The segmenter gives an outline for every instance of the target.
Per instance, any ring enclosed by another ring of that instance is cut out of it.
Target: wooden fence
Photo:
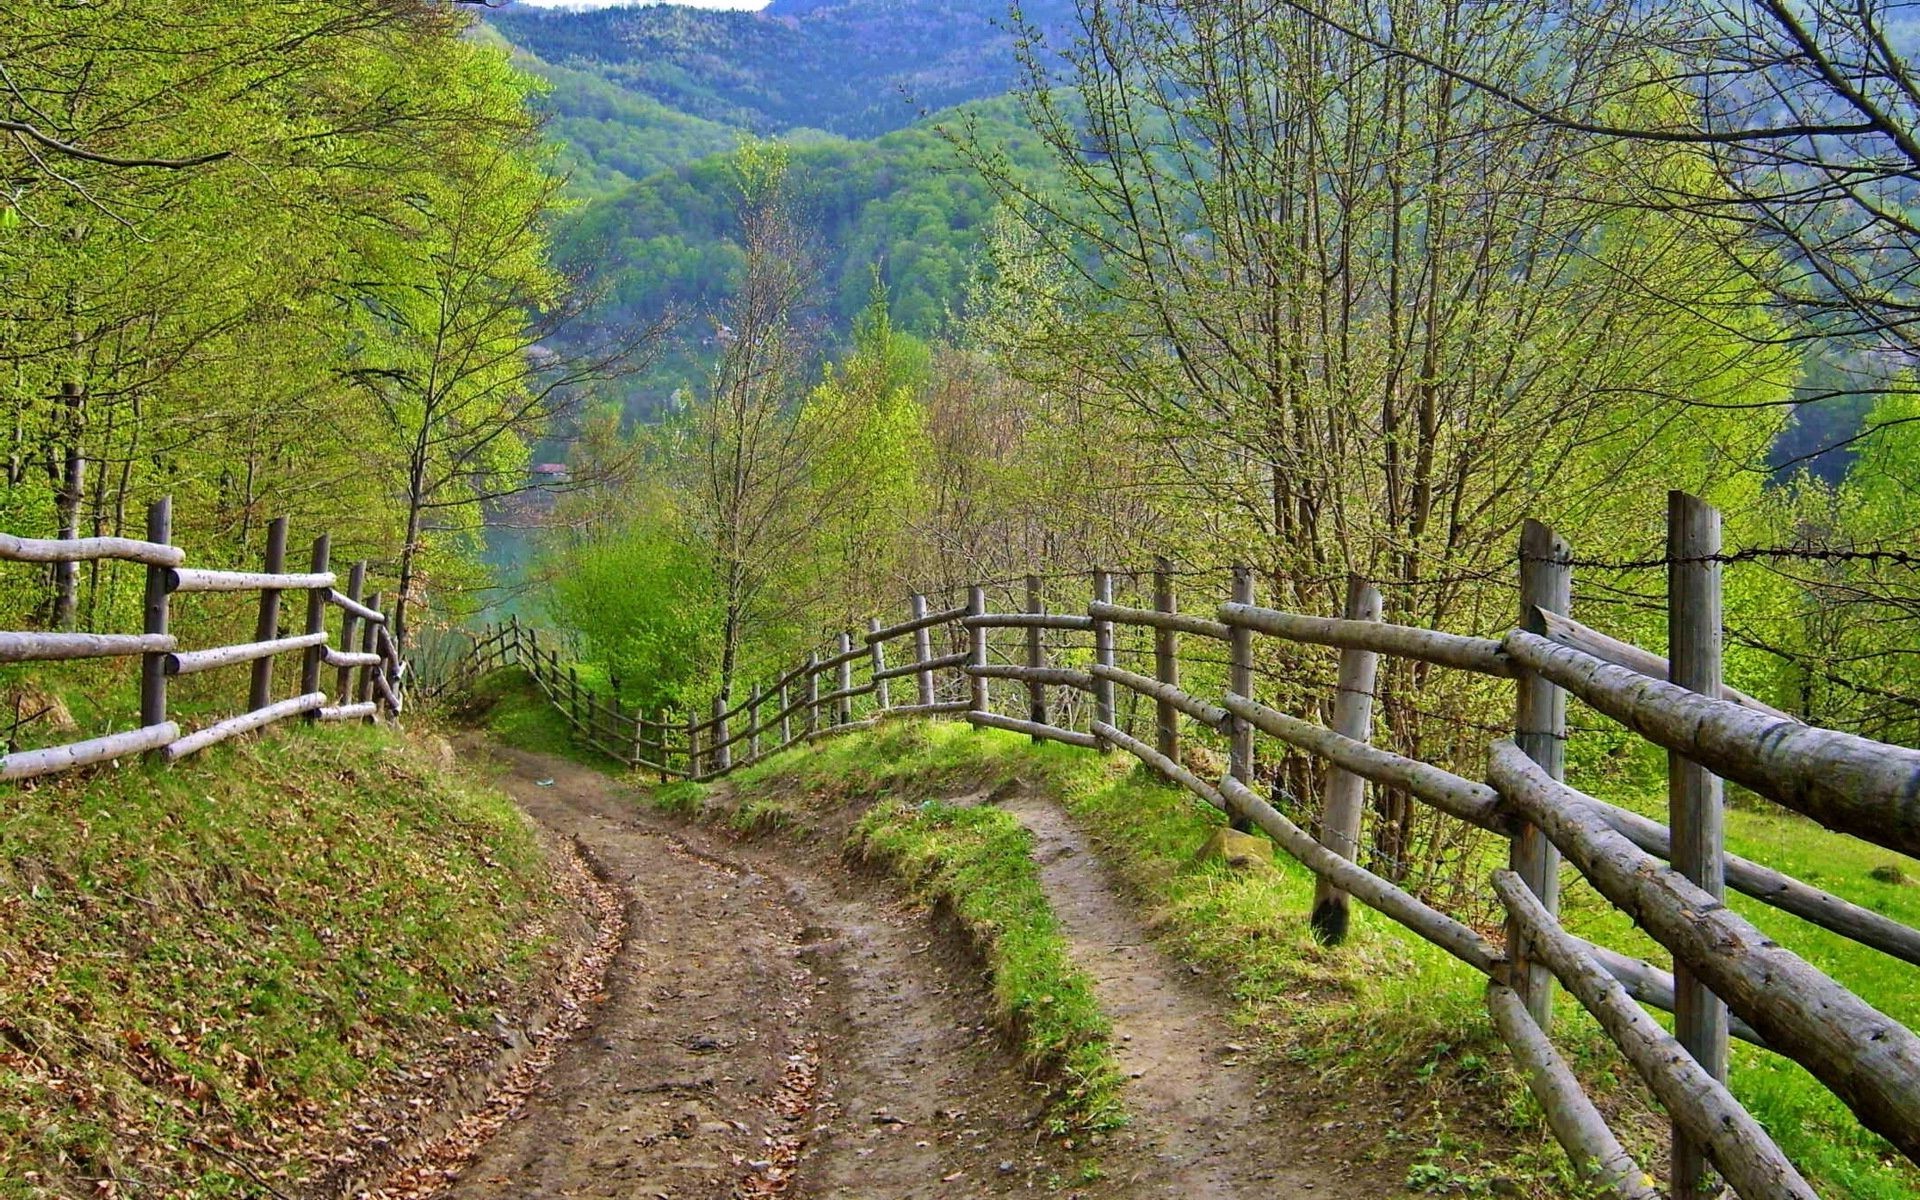
[[[290,574],[285,568],[287,525],[285,517],[270,523],[263,569],[258,572],[186,568],[184,551],[171,543],[171,504],[164,498],[149,506],[146,538],[26,539],[0,534],[0,562],[71,563],[104,560],[129,561],[145,565],[144,626],[140,633],[0,632],[0,663],[140,656],[139,727],[74,743],[9,753],[0,762],[0,781],[21,780],[143,753],[171,763],[240,734],[298,715],[311,720],[371,720],[401,711],[403,671],[378,594],[362,599],[366,563],[353,564],[345,593],[335,590],[328,534],[314,539],[308,571]],[[182,649],[170,626],[170,597],[177,593],[258,593],[255,641],[195,650]],[[244,664],[250,669],[245,710],[186,733],[168,714],[168,684],[173,677]],[[276,700],[273,675],[275,658],[287,654],[300,655],[299,691]],[[286,592],[304,592],[307,600],[303,632],[282,636],[279,603]],[[335,645],[327,625],[331,608],[340,611],[340,641]],[[332,691],[327,690],[324,672],[332,672]]]
[[[1738,1037],[1798,1063],[1908,1158],[1920,1161],[1920,1037],[1762,933],[1722,902],[1729,888],[1909,964],[1920,965],[1920,932],[1781,872],[1724,852],[1722,778],[1731,779],[1823,826],[1904,854],[1920,853],[1920,752],[1801,724],[1720,680],[1720,518],[1705,504],[1676,492],[1669,505],[1669,660],[1602,634],[1571,619],[1571,551],[1548,528],[1529,522],[1520,538],[1519,625],[1499,640],[1384,623],[1379,591],[1356,580],[1339,618],[1259,607],[1250,571],[1234,571],[1229,599],[1208,616],[1180,611],[1164,563],[1139,605],[1115,604],[1113,574],[1096,572],[1085,611],[1048,611],[1038,579],[1026,580],[1025,604],[997,612],[975,586],[964,604],[936,610],[916,595],[907,620],[850,634],[743,698],[687,720],[633,713],[579,685],[578,672],[518,621],[486,629],[465,660],[469,672],[523,664],[578,731],[607,755],[665,779],[718,777],[796,744],[900,715],[947,716],[1087,748],[1124,751],[1248,828],[1259,827],[1319,878],[1310,924],[1325,943],[1343,940],[1352,899],[1374,908],[1486,977],[1488,1011],[1569,1155],[1609,1194],[1646,1200],[1657,1195],[1652,1179],[1627,1153],[1550,1039],[1555,981],[1588,1009],[1670,1116],[1672,1195],[1690,1200],[1715,1193],[1714,1170],[1747,1200],[1814,1196],[1809,1185],[1725,1085],[1728,1037]],[[1504,938],[1444,911],[1356,861],[1366,785],[1395,791],[1506,841],[1508,862],[1488,881],[1505,915]],[[1380,655],[1513,681],[1513,735],[1491,744],[1484,783],[1370,744],[1375,673]],[[1665,824],[1568,787],[1562,780],[1569,695],[1669,752],[1670,814]],[[1338,650],[1338,688],[1329,727],[1275,709],[1254,696],[1256,637]],[[1563,862],[1673,953],[1674,973],[1570,934],[1556,918]],[[1318,831],[1298,826],[1259,790],[1254,759],[1260,736],[1325,764]],[[1228,767],[1214,779],[1189,765],[1180,740],[1196,724],[1227,745]],[[1124,668],[1115,653],[1119,638],[1134,637],[1153,673]],[[1182,669],[1226,679],[1218,694],[1202,695],[1182,685]],[[996,629],[1021,634],[1010,655],[992,643]],[[1671,1035],[1642,1006],[1675,1013]]]

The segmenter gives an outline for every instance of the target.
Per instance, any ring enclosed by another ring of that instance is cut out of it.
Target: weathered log
[[[1581,944],[1584,951],[1598,963],[1636,1000],[1665,1012],[1673,1013],[1675,988],[1672,974],[1649,963],[1612,949],[1583,940]],[[1742,1020],[1732,1016],[1729,1027],[1732,1035],[1766,1049],[1765,1040]]]
[[[338,651],[329,645],[320,658],[329,666],[378,666],[381,657],[370,651],[364,655],[359,651]]]
[[[1497,982],[1489,981],[1486,1001],[1497,1032],[1524,1070],[1529,1088],[1541,1106],[1550,1128],[1576,1166],[1576,1171],[1623,1200],[1660,1200],[1652,1179],[1625,1150],[1583,1088],[1577,1077],[1530,1015],[1517,992]]]
[[[1222,623],[1208,618],[1171,611],[1160,611],[1097,602],[1089,606],[1090,617],[1119,623],[1144,626],[1176,632],[1184,632],[1225,641],[1230,635],[1230,628]]]
[[[386,621],[385,614],[376,609],[360,603],[355,597],[332,590],[327,598],[329,603],[362,620],[371,622],[377,625],[383,625]]]
[[[1047,617],[1041,580],[1037,575],[1029,574],[1026,578],[1027,609],[1023,616],[1028,619],[1025,625],[1026,660],[1024,665],[1028,668],[1025,684],[1028,697],[1028,721],[1038,730],[1052,727],[1048,707],[1046,686],[1036,675],[1048,667],[1044,635],[1047,626],[1040,623]],[[1037,742],[1044,736],[1036,732],[1032,739]],[[985,616],[965,618],[969,620],[984,620]]]
[[[1518,629],[1508,635],[1504,643],[1515,662],[1557,684],[1644,737],[1827,826],[1901,853],[1920,854],[1920,751],[1888,745],[1848,734],[1780,720],[1640,674]]]
[[[966,666],[969,656],[965,651],[920,661],[910,662],[900,666],[892,667],[876,675],[876,679],[888,679],[924,674],[929,681],[926,686],[931,689],[931,672],[934,670]]]
[[[1052,726],[1029,720],[1008,717],[993,713],[970,711],[970,706],[962,705],[967,710],[967,720],[974,725],[990,727],[1025,734],[1036,740],[1052,740],[1089,749],[1100,748],[1096,735]]]
[[[834,655],[819,660],[818,669],[822,671],[834,670],[862,659],[870,658],[870,652],[863,638],[861,645],[857,648],[850,645],[838,648]],[[850,640],[852,634],[843,635]]]
[[[172,592],[197,593],[303,589],[329,587],[336,581],[333,573],[275,573],[176,568],[172,570],[169,580]]]
[[[1209,728],[1223,731],[1230,717],[1228,710],[1197,698],[1175,686],[1164,684],[1157,680],[1121,668],[1096,664],[1090,673],[1095,677],[1117,683],[1155,699],[1191,716]]]
[[[1630,998],[1620,984],[1565,931],[1513,871],[1503,870],[1494,873],[1494,885],[1519,932],[1528,939],[1535,953],[1602,1026],[1678,1126],[1709,1156],[1744,1200],[1818,1200],[1815,1193],[1759,1124],[1717,1079],[1700,1066],[1680,1044]]]
[[[1347,648],[1340,651],[1332,731],[1350,742],[1369,743],[1378,655],[1371,650]],[[1365,777],[1336,765],[1325,774],[1319,842],[1343,858],[1357,861],[1365,791]],[[1319,941],[1334,946],[1345,940],[1349,921],[1349,899],[1323,876],[1317,882],[1309,924]],[[1381,594],[1357,575],[1349,578],[1343,618],[1352,621],[1379,622],[1384,608]],[[1248,688],[1233,687],[1235,693],[1251,695],[1250,678]],[[1250,730],[1253,726],[1243,717],[1236,724]]]
[[[1094,619],[1087,615],[1043,612],[1033,613],[1021,612],[1017,613],[986,613],[961,617],[960,624],[965,628],[995,628],[1052,629],[1071,631],[1092,631]]]
[[[1111,726],[1116,721],[1114,688],[1111,678],[1095,675],[1088,675],[1094,700],[1094,722]],[[1116,648],[1114,624],[1108,620],[1094,618],[1094,667],[1114,668]],[[1110,603],[1112,599],[1112,577],[1108,571],[1095,571],[1093,577],[1093,603]]]
[[[1290,640],[1334,647],[1365,650],[1498,677],[1511,677],[1516,673],[1497,641],[1387,623],[1350,621],[1231,603],[1220,606],[1219,617],[1228,627],[1241,627]]]
[[[1229,638],[1229,689],[1239,694],[1252,697],[1254,690],[1253,659],[1254,631],[1244,626],[1232,626]],[[1252,725],[1242,717],[1234,716],[1228,725],[1229,773],[1243,783],[1252,783],[1254,764],[1254,733]],[[1251,609],[1255,600],[1254,582],[1251,568],[1236,564],[1231,571],[1231,601],[1234,606]],[[1235,814],[1231,824],[1236,831],[1251,832],[1252,826],[1247,816]]]
[[[1670,950],[1777,1051],[1806,1067],[1873,1130],[1920,1163],[1920,1038],[1775,942],[1702,890],[1631,843],[1593,810],[1591,800],[1548,777],[1510,742],[1498,742],[1490,755],[1489,778],[1507,800],[1546,834],[1600,892]]]
[[[1570,612],[1572,597],[1571,546],[1544,523],[1529,518],[1522,523],[1518,545],[1519,616],[1524,623],[1543,611]],[[1515,745],[1551,779],[1563,779],[1567,732],[1565,692],[1537,675],[1523,672],[1517,676],[1515,691]],[[1558,914],[1560,899],[1560,862],[1558,850],[1539,829],[1522,821],[1509,842],[1509,863],[1549,913]],[[1552,1029],[1552,974],[1544,965],[1530,961],[1530,946],[1509,927],[1507,932],[1513,968],[1509,981],[1527,1005],[1529,1014],[1544,1032]]]
[[[1093,726],[1093,732],[1113,745],[1125,750],[1169,780],[1180,785],[1215,808],[1226,811],[1227,801],[1217,788],[1193,773],[1179,763],[1114,726],[1096,722]]]
[[[959,620],[969,614],[966,605],[953,608],[927,612],[918,612],[908,621],[870,631],[863,637],[868,643],[889,640],[937,625]]]
[[[142,655],[139,697],[141,726],[148,729],[166,722],[169,684],[165,669],[164,652],[154,651]],[[167,637],[170,632],[170,566],[147,564],[143,588],[143,635],[150,637]],[[171,542],[171,496],[161,496],[149,504],[146,516],[147,542],[153,545],[165,545]]]
[[[1814,887],[1774,869],[1731,854],[1725,859],[1726,881],[1734,890],[1847,938],[1913,964],[1920,965],[1920,932],[1891,918]],[[1594,803],[1603,819],[1644,851],[1666,860],[1670,855],[1670,836],[1667,827],[1638,813],[1594,799]]]
[[[284,573],[288,525],[288,518],[281,516],[272,520],[268,527],[263,569],[269,576]],[[278,631],[280,593],[278,589],[267,588],[260,592],[256,617],[255,643],[263,643],[274,640]],[[253,659],[248,702],[249,710],[263,708],[271,702],[273,689],[272,682],[273,658],[270,654]]]
[[[970,708],[970,701],[937,701],[933,703],[897,706],[888,711],[890,716],[934,716],[949,715],[967,712]]]
[[[1259,730],[1377,783],[1403,790],[1440,810],[1476,826],[1505,835],[1511,832],[1515,823],[1503,812],[1503,801],[1493,788],[1451,773],[1427,763],[1349,739],[1319,725],[1296,718],[1230,692],[1223,698],[1227,709],[1247,719]]]
[[[148,541],[113,537],[97,537],[66,539],[31,539],[0,533],[0,560],[29,563],[75,562],[102,559],[116,559],[169,568],[180,566],[185,560],[185,552],[180,547]]]
[[[166,745],[162,752],[165,762],[172,763],[231,738],[287,718],[326,707],[329,698],[325,693],[315,692],[292,698],[224,720],[173,741]]]
[[[1180,689],[1179,635],[1186,627],[1176,624],[1156,622],[1153,626],[1155,680],[1160,687],[1176,690]],[[1156,700],[1155,750],[1168,760],[1180,760],[1180,710],[1170,699],[1163,697]],[[1163,556],[1157,556],[1153,573],[1153,590],[1154,616],[1165,622],[1179,617],[1175,581],[1169,561]],[[1225,640],[1230,636],[1229,628],[1216,622],[1208,622],[1218,628],[1218,634],[1202,634]]]
[[[323,707],[313,711],[317,720],[332,722],[369,719],[376,715],[377,705],[372,702]]]
[[[59,746],[11,753],[0,759],[0,782],[23,780],[158,749],[179,736],[179,725],[171,721]]]
[[[166,673],[171,676],[187,675],[221,667],[251,662],[283,653],[298,651],[325,644],[328,635],[323,632],[319,634],[305,634],[251,643],[169,654],[165,662]]]
[[[175,647],[177,639],[167,634],[101,634],[21,631],[17,632],[0,632],[0,662],[57,661],[171,652]]]
[[[1035,683],[1044,686],[1062,686],[1090,692],[1094,689],[1093,676],[1086,672],[1066,668],[1044,667],[1036,668],[1014,664],[989,664],[981,666],[967,662],[962,664],[967,675],[993,679],[1002,679]]]
[[[1667,659],[1631,643],[1616,639],[1564,615],[1542,611],[1538,615],[1541,628],[1537,632],[1557,644],[1571,648],[1645,676],[1664,681],[1670,681],[1670,666]],[[1766,716],[1799,724],[1797,718],[1723,682],[1720,694],[1723,699]]]
[[[931,626],[924,621],[927,611],[926,596],[916,593],[911,598],[911,610],[916,621],[913,633],[915,649],[914,666],[916,678],[917,702],[920,706],[930,706],[936,702],[936,689],[931,661],[933,657],[930,630]]]
[[[1243,813],[1307,868],[1328,879],[1344,891],[1484,974],[1491,974],[1498,956],[1493,947],[1473,929],[1424,903],[1401,888],[1328,850],[1249,788],[1225,774],[1218,785],[1231,813]]]

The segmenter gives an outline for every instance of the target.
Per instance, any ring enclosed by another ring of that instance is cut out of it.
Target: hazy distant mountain
[[[557,67],[587,72],[686,115],[763,134],[811,127],[848,137],[869,137],[907,125],[926,112],[1001,94],[1015,85],[1016,73],[1006,0],[778,0],[761,12],[699,10],[675,5],[571,11],[508,5],[485,18],[513,44]],[[1071,18],[1072,0],[1039,0],[1022,6],[1026,19],[1050,28]]]

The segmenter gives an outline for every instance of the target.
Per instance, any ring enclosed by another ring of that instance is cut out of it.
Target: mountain
[[[681,114],[763,135],[813,128],[850,138],[867,138],[908,125],[926,113],[1002,94],[1015,85],[1018,71],[1006,0],[776,0],[760,12],[705,10],[673,5],[570,11],[510,5],[489,13],[486,20],[513,45],[549,65],[599,78]],[[1072,20],[1073,0],[1038,0],[1023,7],[1024,20],[1045,28]],[[567,103],[557,86],[555,105]]]

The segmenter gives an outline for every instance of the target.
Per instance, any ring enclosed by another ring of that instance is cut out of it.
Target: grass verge
[[[532,974],[559,904],[541,846],[505,796],[463,781],[389,731],[349,725],[273,730],[164,771],[136,765],[28,787],[0,787],[0,1198],[140,1193],[186,1197],[255,1196],[293,1189],[321,1167],[305,1156],[332,1137],[369,1088],[443,1054],[443,1043],[484,1024],[514,984]]]

